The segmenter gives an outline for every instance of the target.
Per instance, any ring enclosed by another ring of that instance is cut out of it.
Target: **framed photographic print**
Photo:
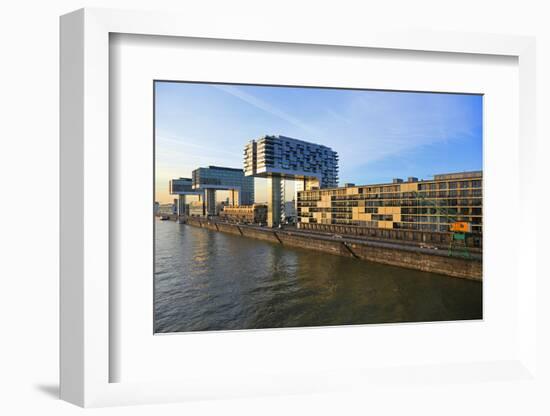
[[[305,35],[297,27],[281,32],[269,24],[259,27],[244,20],[237,35],[228,21],[205,29],[189,16],[83,9],[61,19],[61,241],[61,396],[85,407],[269,394],[318,392],[379,386],[386,383],[511,381],[529,379],[535,370],[535,273],[526,241],[532,240],[533,228],[508,226],[530,203],[524,180],[533,167],[534,43],[530,38],[473,34],[438,34],[367,31],[360,36],[317,28]]]
[[[178,332],[477,319],[482,319],[482,95],[383,91],[352,89],[158,81],[154,82],[155,121],[155,333]],[[286,135],[262,134],[262,131],[283,131]],[[421,180],[437,170],[446,172]]]

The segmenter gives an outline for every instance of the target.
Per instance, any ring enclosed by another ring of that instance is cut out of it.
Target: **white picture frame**
[[[187,15],[96,9],[83,9],[61,17],[61,315],[60,357],[61,361],[61,398],[82,407],[179,401],[197,398],[246,396],[255,394],[317,392],[343,388],[340,379],[351,375],[358,384],[387,383],[406,374],[395,369],[383,368],[364,373],[344,368],[328,371],[325,379],[320,380],[316,374],[297,375],[284,373],[263,381],[233,383],[232,375],[221,374],[217,384],[207,378],[143,383],[110,383],[109,364],[115,358],[109,348],[110,268],[112,264],[109,257],[110,198],[109,119],[109,36],[113,33],[271,42],[348,47],[512,56],[517,57],[519,64],[519,113],[521,210],[527,210],[534,193],[529,178],[535,170],[535,43],[533,38],[501,35],[363,30],[359,33],[340,31],[336,32],[313,26],[306,32],[291,26],[282,31],[277,23],[254,22],[244,19],[237,24],[221,19],[207,27]],[[535,377],[537,369],[536,354],[535,252],[527,248],[536,238],[534,227],[521,227],[517,244],[519,266],[523,272],[517,296],[518,308],[518,355],[505,361],[462,364],[443,363],[439,366],[419,366],[417,378],[428,380],[442,374],[450,380],[477,381],[471,374],[478,370],[493,371],[518,380]]]

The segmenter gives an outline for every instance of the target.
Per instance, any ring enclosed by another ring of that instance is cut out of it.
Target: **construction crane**
[[[445,218],[449,224],[449,230],[451,233],[451,238],[448,251],[449,256],[453,256],[455,253],[459,256],[468,258],[470,257],[470,253],[466,245],[466,238],[469,233],[471,233],[471,223],[463,221],[456,221],[456,214],[454,215],[450,213],[446,209],[441,207],[435,202],[429,199],[424,195],[413,190],[413,194],[417,200],[421,200],[431,207],[435,209],[436,213]]]

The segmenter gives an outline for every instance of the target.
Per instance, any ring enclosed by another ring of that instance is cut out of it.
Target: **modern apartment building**
[[[363,227],[448,232],[451,224],[461,222],[467,223],[472,233],[482,235],[482,182],[482,170],[473,172],[453,173],[435,175],[432,180],[420,180],[410,176],[406,182],[400,179],[394,179],[392,183],[388,183],[356,186],[352,184],[337,188],[305,190],[298,193],[298,211],[299,223],[337,224]]]
[[[299,181],[298,189],[314,189],[338,186],[338,154],[327,146],[317,144],[279,135],[266,135],[257,140],[250,141],[244,148],[244,170],[246,176],[267,178],[268,196],[268,226],[278,225],[286,217],[285,212],[284,185],[286,180]]]

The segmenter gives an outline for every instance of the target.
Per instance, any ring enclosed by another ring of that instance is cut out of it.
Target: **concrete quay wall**
[[[356,257],[352,251],[348,248],[342,242],[326,240],[307,236],[283,232],[275,232],[281,241],[281,244],[294,247],[310,249],[330,254],[348,257]]]
[[[366,241],[362,242],[345,240],[345,238],[336,240],[316,235],[308,235],[281,230],[207,221],[203,219],[190,217],[184,222],[194,226],[245,237],[254,238],[286,246],[314,250],[330,254],[354,258],[368,261],[455,277],[482,281],[482,262],[477,259],[448,256],[446,251],[442,250],[431,253],[424,250],[418,250],[409,246],[400,246],[396,244],[381,244],[376,242]]]
[[[264,229],[258,229],[250,227],[244,226],[239,226],[242,231],[244,236],[247,237],[254,238],[274,243],[281,244],[276,234],[272,230],[268,228]]]
[[[356,256],[361,259],[390,265],[446,275],[455,277],[482,281],[482,261],[444,255],[436,255],[423,253],[419,253],[408,250],[402,250],[395,248],[388,249],[388,248],[372,246],[367,244],[353,244],[348,244]]]
[[[219,231],[240,236],[244,235],[243,234],[241,230],[238,226],[232,224],[218,223],[217,226]]]

